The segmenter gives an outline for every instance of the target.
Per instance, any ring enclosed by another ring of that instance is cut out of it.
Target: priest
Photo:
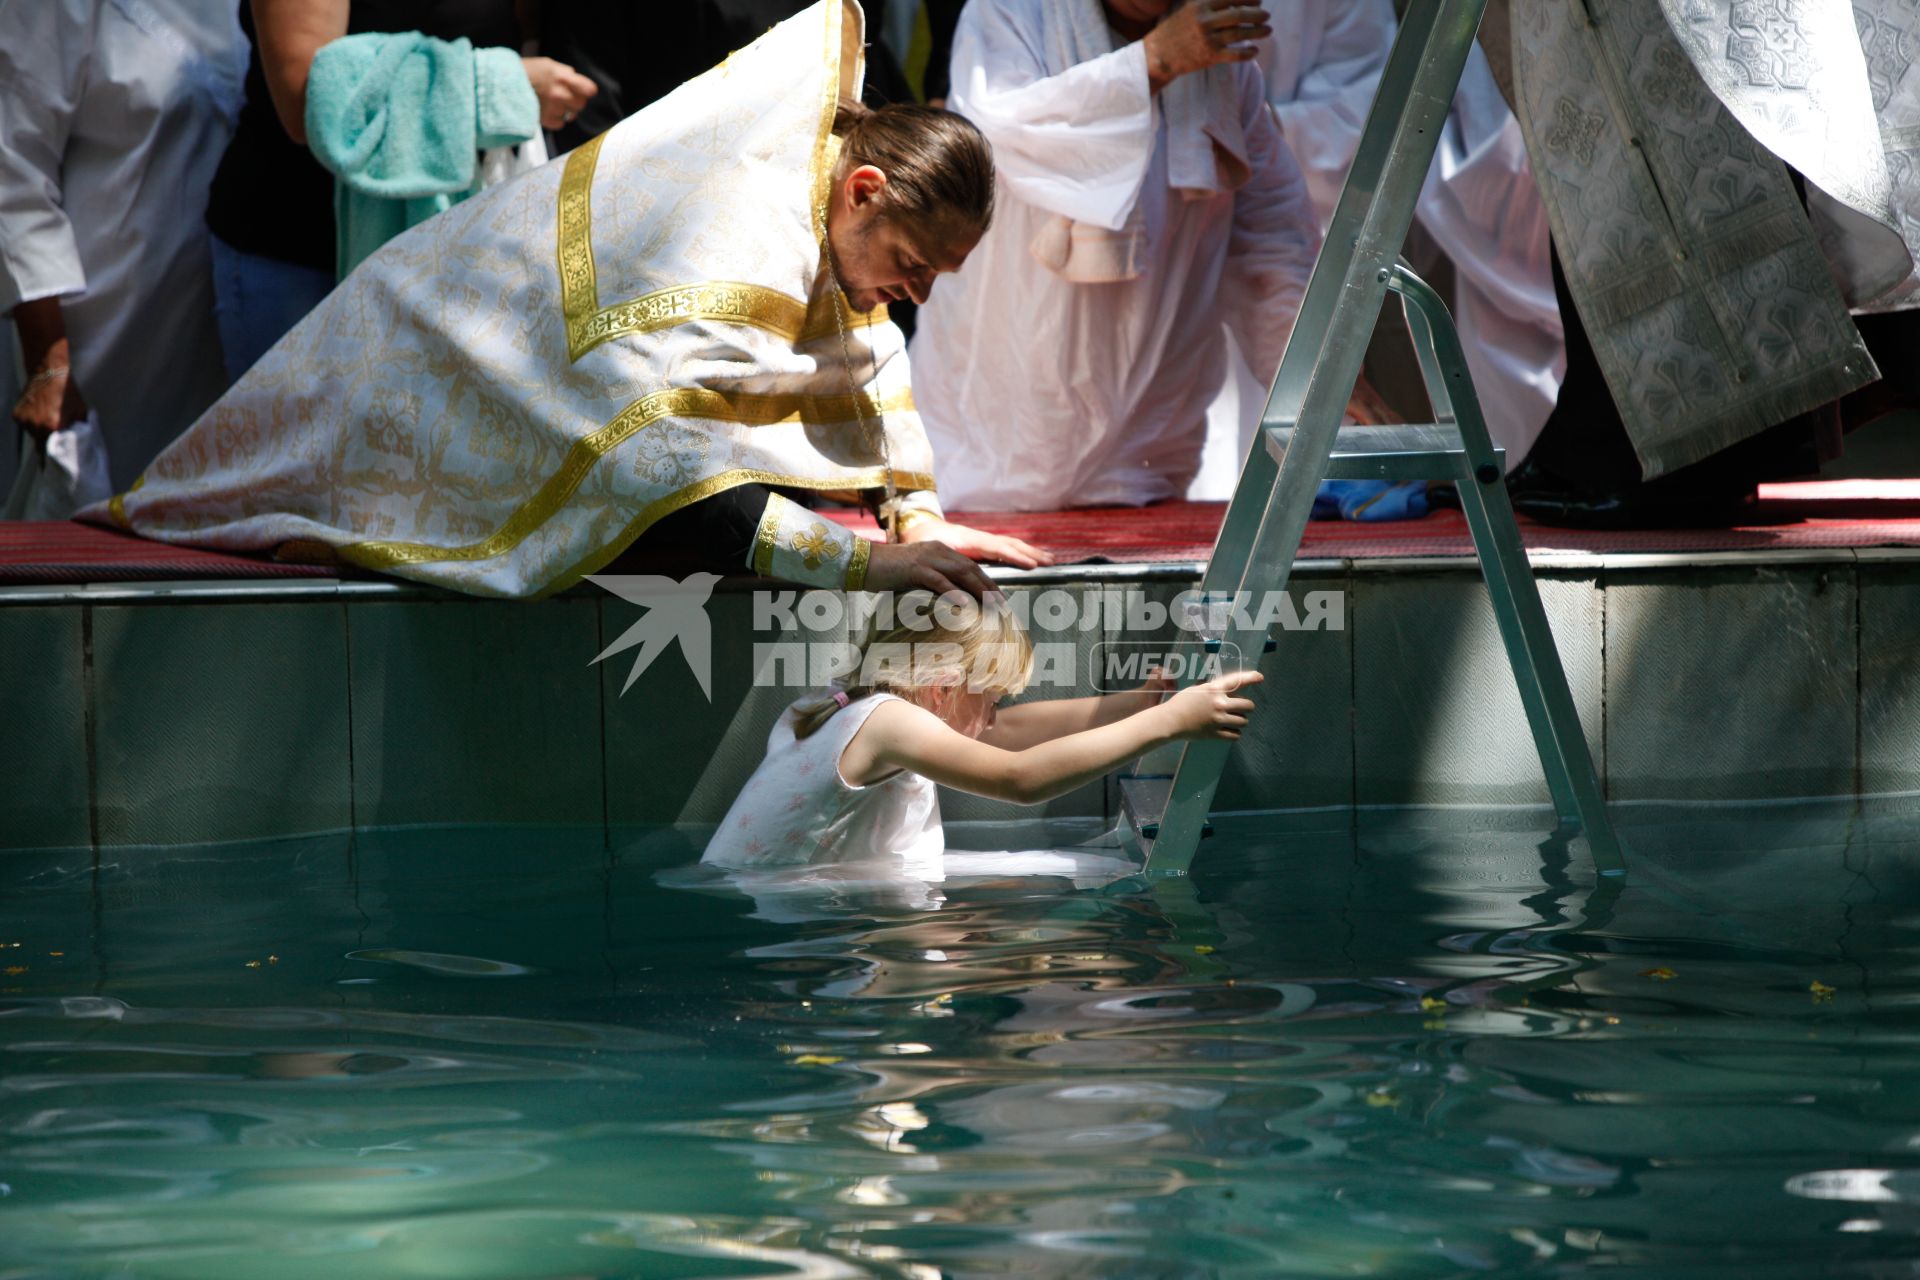
[[[86,514],[162,541],[351,565],[486,596],[552,593],[606,566],[665,522],[695,567],[753,571],[798,583],[853,588],[991,589],[970,556],[1040,564],[1033,548],[945,522],[890,300],[925,297],[937,274],[958,268],[991,221],[993,184],[990,149],[966,122],[929,108],[860,108],[862,13],[853,0],[821,0],[715,68],[556,162],[492,189],[401,235],[371,256],[150,467],[136,486]],[[827,496],[867,501],[890,536],[878,547],[811,509]]]

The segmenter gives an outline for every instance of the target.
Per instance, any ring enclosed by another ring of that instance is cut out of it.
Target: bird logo
[[[700,571],[679,580],[657,575],[589,575],[589,580],[629,603],[641,606],[646,612],[593,660],[594,664],[638,645],[640,649],[621,691],[622,696],[656,658],[677,639],[689,668],[708,701],[712,702],[711,681],[712,648],[710,620],[704,608],[720,575]]]

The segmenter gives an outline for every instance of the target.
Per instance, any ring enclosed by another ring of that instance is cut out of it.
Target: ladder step
[[[1341,426],[1338,431],[1326,475],[1328,479],[1429,480],[1463,481],[1474,477],[1474,468],[1455,426],[1436,424],[1395,424],[1391,425]],[[1283,461],[1296,431],[1292,425],[1267,426],[1264,430],[1268,451],[1276,462]],[[1493,475],[1480,477],[1489,483],[1504,471],[1504,449],[1493,448]]]
[[[1161,817],[1166,809],[1173,782],[1169,775],[1124,775],[1118,779],[1123,813],[1143,842],[1150,848],[1152,840],[1157,836]],[[1213,830],[1210,820],[1203,823],[1201,836],[1212,836]]]

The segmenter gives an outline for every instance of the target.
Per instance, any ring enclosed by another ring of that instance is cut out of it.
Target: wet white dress
[[[849,786],[838,768],[842,752],[877,707],[896,696],[880,692],[851,702],[806,739],[795,738],[793,708],[782,714],[769,736],[766,756],[737,797],[707,847],[701,862],[734,870],[858,863],[879,873],[932,881],[943,880],[944,838],[936,785],[924,776],[902,771],[867,786]]]

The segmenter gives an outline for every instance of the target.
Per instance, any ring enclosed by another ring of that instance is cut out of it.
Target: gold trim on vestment
[[[591,240],[591,191],[600,146],[606,135],[602,133],[570,154],[563,173],[557,217],[559,278],[570,360],[575,361],[605,341],[704,319],[756,326],[795,343],[806,326],[807,303],[773,289],[744,282],[710,282],[673,286],[604,308],[598,306],[597,271]]]
[[[856,536],[851,558],[844,578],[844,590],[857,591],[863,589],[870,564],[872,542],[863,536]]]
[[[146,480],[144,471],[124,493],[113,495],[108,504],[110,518],[122,528],[132,530],[132,526],[124,508],[124,499],[141,488]]]
[[[841,326],[832,306],[833,292],[818,296],[828,304],[822,309],[808,311],[804,325],[793,337],[796,347],[837,335]],[[845,304],[847,308],[846,326],[850,334],[856,325],[870,326],[886,322],[890,319],[887,305],[883,303],[866,313],[853,311],[850,302]]]
[[[741,282],[709,282],[669,287],[603,308],[599,306],[592,240],[591,189],[604,132],[573,151],[566,160],[558,198],[557,247],[561,301],[571,362],[609,340],[699,320],[712,320],[758,327],[798,345],[832,334],[837,330],[831,313],[808,323],[808,303],[769,287]],[[817,238],[825,245],[825,204],[832,167],[832,128],[841,88],[842,4],[828,3],[826,41],[827,89],[809,171]],[[887,319],[884,306],[862,316],[849,317],[869,324]]]
[[[607,134],[601,133],[576,149],[567,158],[559,193],[557,216],[557,253],[562,306],[571,360],[577,360],[584,351],[577,338],[597,308],[597,275],[591,247],[591,186],[599,150]]]
[[[842,62],[842,29],[844,4],[831,0],[822,7],[826,10],[825,65],[826,71],[819,124],[811,160],[811,214],[816,219],[815,234],[824,252],[827,244],[828,204],[834,155],[832,128],[846,77]]]
[[[773,499],[780,497],[775,493],[770,499],[757,527],[754,544],[749,560],[749,567],[758,575],[764,577],[771,576],[772,557],[780,526],[780,512]]]
[[[812,425],[855,421],[861,413],[878,416],[913,409],[911,394],[904,390],[876,404],[868,394],[835,396],[727,394],[704,388],[678,388],[650,394],[632,403],[598,431],[574,441],[559,469],[489,537],[460,547],[445,547],[419,542],[373,541],[350,543],[340,549],[342,558],[360,567],[389,572],[396,566],[410,563],[489,559],[505,554],[561,509],[600,458],[641,430],[661,420],[674,417],[710,419],[750,426],[768,426],[793,420]],[[816,483],[814,487],[866,487],[843,476]],[[782,476],[773,483],[793,483]]]

